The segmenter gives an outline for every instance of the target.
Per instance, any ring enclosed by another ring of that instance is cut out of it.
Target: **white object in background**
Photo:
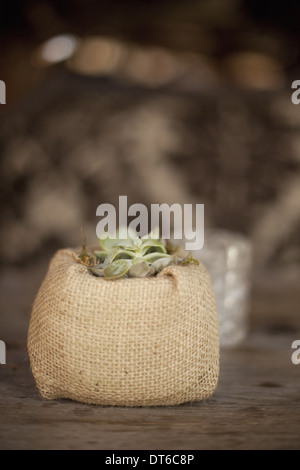
[[[193,255],[201,261],[206,267],[211,277],[215,293],[219,319],[220,335],[220,342],[222,347],[226,347],[235,346],[242,342],[247,333],[249,306],[250,282],[250,276],[252,261],[252,253],[251,244],[248,238],[240,234],[221,230],[214,230],[207,233],[205,237],[204,247],[201,250],[193,252]]]

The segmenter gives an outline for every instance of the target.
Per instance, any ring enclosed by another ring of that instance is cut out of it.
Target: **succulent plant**
[[[158,238],[159,234],[157,231],[150,232],[147,236],[140,237],[134,232],[128,230],[128,237],[124,238],[123,229],[118,231],[117,238],[110,238],[100,239],[100,250],[87,251],[85,238],[83,234],[83,243],[81,253],[77,259],[77,261],[87,266],[91,273],[95,276],[107,279],[116,279],[126,277],[132,278],[141,277],[150,277],[155,275],[167,266],[179,264],[185,264],[198,261],[192,258],[188,258],[183,259],[177,256],[175,252],[165,245],[163,241]]]

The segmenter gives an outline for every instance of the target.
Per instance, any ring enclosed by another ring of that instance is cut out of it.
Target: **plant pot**
[[[219,370],[219,342],[217,316],[213,289],[208,275],[203,265],[175,266],[166,267],[158,276],[151,278],[128,278],[111,281],[94,277],[85,266],[76,263],[69,249],[58,251],[52,260],[48,271],[35,300],[31,317],[28,338],[28,347],[32,371],[41,395],[47,399],[65,398],[92,404],[128,406],[149,406],[172,405],[204,399],[213,393],[217,385]]]

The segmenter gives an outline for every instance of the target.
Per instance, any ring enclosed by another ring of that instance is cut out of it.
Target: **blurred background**
[[[75,0],[12,0],[1,3],[0,29],[0,79],[6,82],[6,105],[0,106],[1,223],[0,246],[2,292],[11,292],[12,286],[28,289],[41,283],[41,269],[34,270],[33,266],[45,266],[55,249],[81,244],[80,225],[84,225],[89,243],[95,243],[96,207],[103,202],[117,204],[119,195],[127,195],[129,204],[139,202],[148,205],[157,202],[204,203],[206,227],[224,229],[244,234],[253,244],[254,324],[259,325],[270,320],[281,330],[293,322],[299,305],[300,249],[300,107],[291,103],[292,82],[300,78],[300,57],[299,2],[244,0],[129,1]]]

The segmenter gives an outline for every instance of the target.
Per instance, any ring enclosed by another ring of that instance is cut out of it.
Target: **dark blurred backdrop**
[[[300,35],[299,24],[300,2],[234,0],[176,1],[146,1],[20,0],[1,2],[0,77],[7,85],[7,104],[0,106],[1,206],[0,256],[4,264],[25,264],[32,259],[50,255],[57,247],[80,244],[80,226],[84,225],[89,241],[95,242],[96,207],[103,202],[116,203],[119,195],[127,194],[130,202],[150,204],[155,202],[206,203],[206,225],[245,233],[254,243],[255,267],[260,272],[276,268],[299,276],[300,253],[300,109],[291,102],[291,82],[300,78],[299,61]]]

